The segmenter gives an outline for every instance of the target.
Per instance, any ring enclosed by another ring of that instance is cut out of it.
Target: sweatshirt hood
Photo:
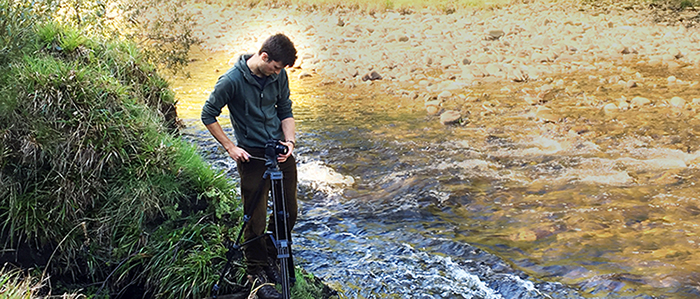
[[[247,60],[251,58],[254,54],[244,54],[240,56],[235,65],[236,68],[241,71],[244,77],[249,83],[261,87],[254,78],[251,70],[247,64]],[[274,74],[269,75],[269,82],[273,82],[277,80],[279,76],[279,74],[272,73]]]

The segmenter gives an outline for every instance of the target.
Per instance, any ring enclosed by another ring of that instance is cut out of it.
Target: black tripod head
[[[281,154],[283,155],[288,153],[289,149],[286,145],[282,144],[279,140],[271,139],[266,144],[265,150],[266,166],[269,168],[275,168],[278,164],[277,157]]]

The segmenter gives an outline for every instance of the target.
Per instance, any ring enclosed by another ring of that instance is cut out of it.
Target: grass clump
[[[195,147],[178,137],[173,94],[164,80],[135,44],[103,36],[89,34],[88,30],[53,22],[10,22],[0,44],[3,54],[0,66],[0,243],[2,247],[0,262],[13,264],[25,269],[40,269],[42,274],[37,279],[42,282],[50,276],[53,288],[69,291],[79,289],[102,296],[124,294],[135,289],[141,294],[162,298],[205,297],[216,280],[224,259],[225,248],[222,244],[228,230],[240,217],[234,185],[221,173],[214,172],[200,157]],[[10,298],[27,298],[49,293],[51,289],[34,287],[39,282],[21,276],[18,272],[3,272],[2,288],[24,292]],[[12,1],[0,0],[2,12],[32,12],[28,8]]]
[[[42,286],[38,279],[32,277],[24,274],[21,270],[15,268],[11,268],[6,265],[2,268],[0,268],[0,298],[25,299],[29,299],[33,297]]]

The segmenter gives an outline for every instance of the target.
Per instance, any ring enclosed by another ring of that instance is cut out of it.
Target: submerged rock
[[[635,108],[647,105],[651,103],[651,100],[648,99],[643,97],[635,97],[631,100],[630,104],[632,108]]]
[[[461,116],[460,112],[453,110],[447,110],[441,114],[440,117],[440,121],[443,125],[447,125],[457,123],[461,120]]]

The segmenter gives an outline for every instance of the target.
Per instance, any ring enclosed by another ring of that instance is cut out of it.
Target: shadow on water
[[[700,295],[700,238],[697,234],[700,210],[695,183],[700,175],[700,142],[694,130],[700,127],[697,105],[690,102],[699,87],[691,82],[698,74],[678,71],[676,77],[689,83],[667,82],[667,74],[637,66],[625,69],[644,83],[635,90],[606,83],[616,75],[602,74],[580,74],[566,79],[562,87],[552,78],[541,103],[529,103],[522,99],[543,86],[543,82],[522,83],[516,87],[499,83],[473,86],[469,96],[442,103],[444,109],[458,109],[468,120],[464,125],[444,126],[424,112],[422,100],[382,94],[377,87],[349,89],[332,86],[319,87],[313,82],[292,81],[298,130],[298,155],[301,189],[300,221],[295,231],[298,264],[322,278],[348,298],[695,298]],[[194,118],[187,108],[180,114],[189,121],[186,136],[199,144],[205,157],[235,178],[235,164],[222,158],[223,153]],[[181,107],[199,108],[217,77],[189,81],[188,85],[175,83]],[[637,95],[653,100],[642,107],[624,107]],[[681,109],[673,106],[668,100],[675,95],[689,99]],[[607,103],[616,103],[619,110],[604,112]],[[550,108],[543,117],[540,106]]]

